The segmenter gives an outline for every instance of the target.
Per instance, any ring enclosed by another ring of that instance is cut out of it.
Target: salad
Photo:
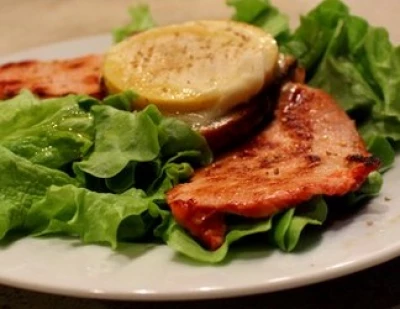
[[[0,236],[4,238],[14,235],[28,236],[63,235],[78,237],[85,243],[107,244],[115,250],[120,242],[144,242],[165,243],[172,248],[200,262],[216,263],[225,260],[232,243],[253,235],[260,236],[253,239],[260,246],[273,246],[284,251],[293,251],[307,232],[306,226],[314,225],[323,233],[324,224],[330,217],[331,206],[350,209],[379,194],[383,180],[382,175],[394,164],[396,151],[400,137],[400,95],[396,90],[400,83],[400,49],[392,45],[385,29],[370,26],[368,22],[350,13],[346,5],[339,0],[326,0],[302,18],[299,27],[292,31],[289,27],[288,18],[267,0],[231,0],[227,3],[237,11],[232,19],[258,26],[274,36],[284,54],[293,55],[306,70],[306,81],[310,86],[327,91],[356,122],[359,131],[371,152],[381,160],[381,171],[372,173],[358,191],[334,200],[318,197],[308,203],[258,222],[241,222],[230,225],[224,245],[214,251],[206,250],[176,223],[166,204],[165,193],[177,184],[188,180],[196,168],[213,162],[213,155],[204,137],[181,120],[163,115],[154,104],[139,111],[133,111],[131,102],[137,100],[137,96],[132,90],[111,95],[101,100],[83,95],[77,95],[41,100],[28,91],[22,91],[18,96],[0,102],[0,168],[2,176],[0,190]],[[133,34],[156,26],[147,6],[139,6],[131,9],[132,23],[114,31],[114,41],[118,42]]]

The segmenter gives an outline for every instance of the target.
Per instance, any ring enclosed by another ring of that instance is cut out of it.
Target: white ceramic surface
[[[235,252],[233,258],[223,265],[215,266],[205,266],[183,260],[166,246],[122,245],[120,251],[114,252],[107,248],[93,245],[83,246],[74,240],[63,240],[55,238],[43,239],[25,239],[0,246],[0,283],[30,289],[52,293],[98,298],[121,299],[149,299],[153,300],[172,299],[195,299],[233,296],[275,291],[309,284],[348,274],[386,261],[400,255],[400,192],[397,188],[400,176],[400,163],[398,158],[398,166],[385,175],[385,184],[381,194],[358,214],[336,224],[328,229],[317,242],[313,248],[294,254],[283,254],[277,251],[255,250],[248,252]],[[65,42],[34,49],[0,58],[0,63],[18,59],[35,58],[47,59],[74,56],[92,52],[103,52],[110,44],[110,38],[106,36],[98,36],[78,40]],[[368,17],[372,22],[390,27],[392,39],[400,42],[400,33],[395,23],[400,6],[398,1],[362,1],[355,0],[347,2],[353,6],[356,12]],[[280,0],[280,5],[292,16],[308,9],[318,1],[303,1]]]

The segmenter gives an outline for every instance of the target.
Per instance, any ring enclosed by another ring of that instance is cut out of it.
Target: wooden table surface
[[[129,308],[189,308],[193,309],[208,308],[268,308],[275,309],[298,308],[400,308],[400,258],[362,272],[327,282],[292,290],[269,294],[246,297],[207,301],[146,303],[140,302],[122,302],[78,299],[26,291],[13,288],[0,286],[0,308],[43,309],[57,308],[61,309],[84,308],[88,309]],[[126,8],[135,1],[126,0],[0,0],[0,56],[31,47],[83,36],[109,32],[109,30],[124,23],[127,19]],[[166,14],[164,8],[171,4],[178,5],[189,0],[145,0],[152,6],[155,19],[167,23],[171,21],[190,19],[201,16],[212,18],[227,16],[229,12],[222,1],[212,0],[194,1],[192,9],[188,11],[177,10]],[[376,18],[380,24],[385,24],[385,18],[377,13]],[[205,9],[213,3],[214,10]],[[400,38],[395,38],[398,42]]]

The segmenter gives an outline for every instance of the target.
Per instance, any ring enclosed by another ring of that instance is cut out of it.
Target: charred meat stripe
[[[269,216],[279,211],[306,201],[317,195],[339,196],[357,190],[369,174],[379,167],[379,161],[368,153],[363,141],[359,135],[353,122],[329,95],[320,90],[313,89],[305,85],[288,83],[282,89],[273,121],[247,142],[219,158],[211,165],[197,171],[189,182],[175,187],[167,193],[167,201],[176,220],[210,249],[216,249],[223,243],[226,230],[224,217],[227,213],[256,218]]]

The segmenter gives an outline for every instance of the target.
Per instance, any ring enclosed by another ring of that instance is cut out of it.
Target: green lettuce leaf
[[[335,202],[341,205],[345,205],[349,209],[353,208],[352,207],[360,205],[360,203],[369,200],[374,197],[378,196],[382,188],[383,184],[383,178],[381,173],[377,171],[370,173],[367,179],[363,184],[360,189],[355,192],[349,193]]]
[[[85,111],[89,112],[93,106],[98,105],[107,105],[119,110],[128,111],[133,111],[134,107],[134,104],[138,97],[136,93],[131,90],[126,91],[114,94],[111,94],[105,97],[102,101],[96,98],[86,95],[77,95],[76,98],[80,107]]]
[[[0,146],[0,240],[11,230],[19,229],[23,226],[28,210],[33,204],[41,199],[45,196],[48,187],[52,185],[62,185],[71,184],[78,186],[78,182],[63,172],[30,162],[30,161],[15,154],[4,147]]]
[[[338,0],[326,0],[308,13],[306,16],[302,16],[300,20],[301,22],[300,26],[296,29],[290,39],[281,46],[281,51],[284,53],[293,55],[307,71],[307,75],[312,74],[312,72],[322,59],[340,20],[349,15],[349,10],[345,4]]]
[[[247,236],[257,234],[264,233],[270,230],[271,226],[271,220],[269,219],[261,220],[255,223],[244,223],[231,226],[226,236],[225,241],[221,247],[214,251],[210,251],[205,249],[185,231],[182,227],[177,224],[175,220],[171,218],[168,227],[163,235],[164,241],[172,248],[178,252],[195,260],[200,262],[211,263],[217,263],[223,261],[227,255],[231,244]],[[267,245],[267,236],[265,242]]]
[[[152,17],[148,5],[138,5],[129,8],[129,14],[131,18],[131,22],[124,26],[113,30],[113,39],[115,43],[117,43],[134,34],[138,32],[146,30],[156,26],[156,24]]]
[[[110,95],[103,99],[103,104],[108,105],[120,110],[129,111],[133,111],[134,102],[137,100],[138,96],[137,94],[130,90],[119,93]]]
[[[162,144],[161,154],[163,158],[174,158],[174,160],[182,160],[183,157],[193,163],[197,162],[202,165],[206,165],[212,162],[213,158],[213,155],[204,137],[200,134],[190,128],[187,124],[180,120],[167,117],[169,118],[164,118],[159,123],[159,129],[164,137],[164,140]],[[188,150],[188,149],[192,150],[188,156],[185,156],[181,153]]]
[[[152,194],[161,186],[168,188],[180,181],[184,180],[192,174],[193,170],[190,164],[196,166],[208,164],[212,159],[212,154],[203,136],[193,130],[184,122],[171,118],[163,117],[156,107],[152,105],[139,112],[127,112],[104,105],[94,105],[90,108],[94,116],[96,131],[95,146],[93,152],[82,161],[74,165],[75,172],[80,176],[82,171],[87,174],[86,180],[93,184],[87,187],[100,192],[109,191],[117,193],[122,192],[135,185]],[[185,177],[169,182],[169,172],[182,169]]]
[[[145,219],[142,215],[147,211],[151,202],[141,190],[131,189],[120,195],[116,194],[100,193],[93,192],[83,188],[78,188],[71,185],[67,185],[61,187],[51,186],[45,198],[34,204],[29,210],[26,222],[26,227],[31,230],[38,236],[42,235],[57,234],[79,236],[84,243],[107,243],[113,248],[117,247],[119,232],[120,227],[123,227],[123,239],[134,240],[143,237],[148,230],[148,225]]]
[[[363,184],[361,187],[355,194],[359,196],[360,199],[369,198],[377,196],[381,190],[383,183],[383,181],[382,174],[376,171],[369,174],[367,179]]]
[[[73,96],[54,99],[40,100],[27,91],[23,91],[20,95],[8,100],[0,102],[0,144],[9,149],[16,154],[28,159],[32,162],[53,168],[59,168],[72,161],[79,159],[85,155],[92,145],[94,132],[92,116],[86,112],[80,109],[77,99]]]
[[[276,216],[273,220],[273,224],[271,230],[273,242],[283,251],[287,251],[288,252],[294,250],[298,243],[302,232],[307,225],[322,225],[327,218],[328,208],[326,203],[322,197],[314,197],[311,201],[285,211],[281,214]]]
[[[148,189],[149,194],[156,200],[164,201],[165,197],[164,194],[169,190],[179,183],[187,180],[193,173],[193,169],[190,164],[186,162],[180,163],[168,162],[163,166],[157,179],[154,180],[154,181]]]
[[[106,186],[111,192],[116,193],[122,193],[135,186],[136,184],[136,168],[138,164],[137,162],[129,162],[121,172],[120,172],[115,176],[110,178],[106,178],[105,180],[105,184]]]
[[[379,171],[382,173],[386,172],[389,169],[394,165],[396,154],[392,146],[387,139],[381,136],[375,135],[368,139],[367,140],[367,147],[369,152],[370,152],[379,159],[381,164]]]
[[[341,105],[347,112],[357,113],[360,110],[367,110],[379,102],[379,99],[366,79],[362,72],[357,69],[355,60],[350,56],[352,45],[345,45],[351,41],[362,41],[365,34],[365,22],[359,18],[349,19],[349,23],[339,22],[326,50],[325,55],[309,82],[312,86],[322,88],[332,95]]]
[[[147,114],[146,110],[132,113],[115,109],[109,106],[103,105],[99,106],[93,106],[91,110],[93,114],[96,130],[95,144],[93,153],[86,159],[75,165],[85,172],[99,178],[110,178],[115,176],[123,170],[127,166],[130,161],[135,161],[142,162],[154,160],[157,156],[160,150],[160,146],[158,142],[158,130],[156,125]]]
[[[227,4],[235,8],[235,13],[232,19],[243,22],[255,25],[270,33],[272,35],[279,40],[289,35],[289,20],[287,16],[283,14],[267,0],[227,0]]]

